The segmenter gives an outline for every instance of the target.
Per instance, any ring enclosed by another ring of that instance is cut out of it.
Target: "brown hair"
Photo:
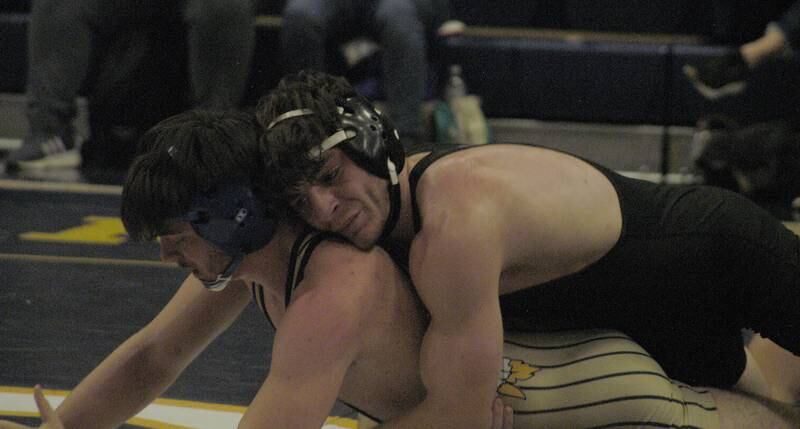
[[[243,184],[251,186],[256,196],[264,202],[269,216],[279,219],[285,211],[268,192],[265,185],[274,176],[266,171],[258,149],[258,140],[261,130],[253,115],[235,111],[220,111],[190,110],[164,120],[147,131],[139,142],[140,151],[129,169],[123,189],[121,212],[122,220],[131,238],[138,241],[150,240],[164,232],[165,224],[170,220],[183,217],[190,208],[193,198],[199,193],[224,184]]]
[[[259,101],[256,111],[257,120],[265,130],[260,140],[259,148],[266,164],[281,167],[272,169],[277,172],[278,180],[272,183],[280,188],[274,190],[282,195],[287,205],[296,206],[300,194],[297,189],[304,183],[313,183],[318,177],[323,164],[321,158],[309,156],[309,150],[318,145],[326,138],[341,128],[337,106],[342,105],[345,99],[359,95],[346,79],[317,71],[302,71],[284,77],[275,89]],[[280,121],[269,128],[270,124],[279,116],[287,112],[298,109],[308,109],[314,113]]]

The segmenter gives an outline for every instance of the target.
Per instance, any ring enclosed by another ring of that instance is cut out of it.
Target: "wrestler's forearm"
[[[172,364],[168,367],[160,364],[166,360],[157,358],[158,351],[145,345],[140,332],[123,343],[84,379],[62,403],[56,411],[64,423],[65,428],[111,428],[119,426],[146,406],[162,393],[177,377],[185,366]]]
[[[501,371],[497,364],[501,362],[502,338],[498,341],[491,335],[481,335],[480,329],[470,329],[469,325],[474,321],[488,327],[492,323],[473,320],[465,323],[465,329],[460,332],[442,332],[433,321],[424,339],[421,353],[420,370],[427,392],[426,398],[412,410],[402,416],[394,418],[379,427],[386,429],[423,428],[447,428],[490,427],[497,375]]]

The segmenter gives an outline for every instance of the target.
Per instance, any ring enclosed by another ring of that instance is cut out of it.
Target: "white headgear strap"
[[[320,156],[324,152],[349,139],[356,137],[357,133],[355,131],[341,129],[329,136],[318,145],[309,150],[309,156],[316,158]],[[270,129],[282,121],[293,118],[303,116],[312,115],[315,113],[312,109],[302,108],[288,111],[278,116],[268,125],[267,129]],[[390,178],[390,183],[395,186],[399,182],[395,165],[390,159],[387,159],[387,166]],[[343,115],[344,109],[337,105],[337,111]],[[395,129],[395,134],[398,132]]]
[[[387,157],[387,168],[389,173],[390,179],[390,184],[395,185],[399,184],[399,181],[397,173],[395,164],[389,159]]]
[[[314,147],[309,150],[309,156],[315,158],[320,156],[324,152],[347,140],[351,139],[357,135],[355,131],[341,129],[336,132],[325,139],[318,146]]]
[[[310,109],[302,108],[304,109],[299,109],[288,111],[278,116],[272,121],[270,123],[267,127],[268,130],[273,128],[274,126],[283,121],[292,118],[302,116],[312,115],[315,113]]]

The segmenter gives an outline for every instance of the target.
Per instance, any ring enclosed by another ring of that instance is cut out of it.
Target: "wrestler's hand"
[[[57,414],[53,409],[43,394],[40,384],[34,387],[34,398],[40,413],[42,420],[42,424],[38,427],[41,429],[65,429]],[[16,429],[29,428],[28,426],[6,421],[0,421],[0,429]]]
[[[504,405],[500,397],[496,397],[493,406],[493,419],[491,429],[513,429],[513,410],[510,406]]]

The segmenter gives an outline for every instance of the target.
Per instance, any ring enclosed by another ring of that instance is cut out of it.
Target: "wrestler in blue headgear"
[[[208,289],[216,291],[225,288],[246,255],[263,247],[271,240],[279,217],[278,213],[259,190],[267,179],[258,151],[259,126],[252,115],[234,112],[216,112],[195,110],[186,112],[163,121],[149,130],[141,139],[139,154],[132,164],[124,186],[121,213],[123,222],[131,238],[138,241],[149,240],[163,234],[171,221],[187,221],[198,235],[215,246],[231,259],[227,266],[212,280],[201,280]]]

